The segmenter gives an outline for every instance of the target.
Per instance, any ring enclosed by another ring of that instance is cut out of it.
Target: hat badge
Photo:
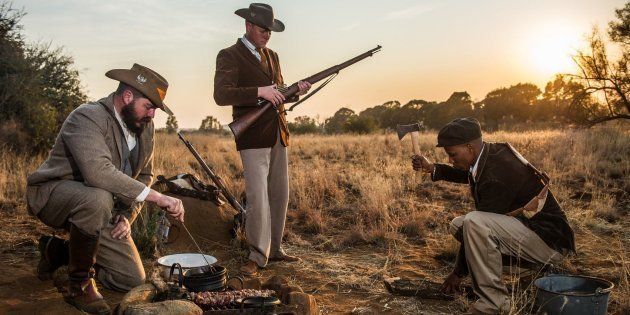
[[[140,75],[138,75],[136,79],[136,80],[139,84],[143,84],[147,82],[147,80],[144,76]]]

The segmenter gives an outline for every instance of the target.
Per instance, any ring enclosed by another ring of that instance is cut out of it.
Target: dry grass
[[[348,135],[331,136],[309,135],[293,137],[289,152],[290,160],[290,210],[288,218],[287,240],[293,250],[318,257],[317,262],[307,261],[303,265],[306,270],[320,270],[331,281],[314,284],[313,291],[362,292],[369,295],[384,293],[379,278],[384,274],[426,277],[439,281],[449,270],[449,262],[454,256],[458,245],[447,234],[448,222],[456,216],[464,214],[472,208],[467,187],[443,182],[433,183],[411,171],[409,139],[399,142],[393,133],[360,136]],[[630,133],[626,124],[585,130],[565,130],[492,133],[485,138],[489,141],[509,142],[540,169],[548,172],[553,180],[553,191],[565,210],[576,233],[578,254],[570,259],[569,267],[575,272],[609,279],[616,284],[611,301],[611,310],[621,313],[630,311],[629,258],[630,158]],[[190,135],[186,136],[238,197],[244,190],[242,165],[231,138],[209,135]],[[0,153],[0,205],[3,211],[14,209],[24,210],[23,203],[25,176],[42,161],[42,157],[33,158],[4,151]],[[159,134],[156,142],[155,173],[168,176],[190,171],[204,178],[194,159],[174,135]],[[421,136],[421,148],[433,161],[446,161],[446,156],[442,150],[434,147],[435,133]]]

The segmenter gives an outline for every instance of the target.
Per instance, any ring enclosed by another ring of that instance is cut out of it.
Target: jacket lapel
[[[126,145],[126,143],[123,143],[123,133],[121,127],[118,122],[119,121],[115,118],[113,100],[114,92],[107,97],[98,101],[107,111],[112,118],[113,122],[113,132],[116,144],[117,150],[119,154],[119,159],[121,163],[124,163],[123,158],[123,154],[122,145]],[[122,166],[119,166],[119,169],[122,169]]]
[[[478,189],[479,185],[478,184],[484,169],[488,157],[488,153],[490,149],[490,144],[484,142],[483,148],[481,154],[477,168],[474,180],[473,197],[475,201],[476,205],[478,202]]]
[[[263,74],[267,77],[271,79],[272,79],[270,74],[264,69],[261,63],[239,38],[236,45],[239,52],[244,58]]]
[[[152,128],[149,124],[138,138],[137,144],[138,148],[138,156],[137,160],[133,161],[132,160],[134,172],[133,177],[136,178],[146,163],[145,158],[146,160],[150,153],[151,152],[147,150],[153,149],[150,144],[152,140],[151,138]]]

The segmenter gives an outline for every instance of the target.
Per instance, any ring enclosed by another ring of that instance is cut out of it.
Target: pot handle
[[[171,281],[175,268],[177,267],[179,271],[178,276],[178,283],[179,287],[183,287],[183,273],[181,265],[178,263],[173,263],[172,267],[171,265],[168,281]]]
[[[253,300],[257,297],[246,297],[242,299],[240,303],[240,308],[241,312],[244,311],[245,305],[245,301],[249,300]],[[261,303],[260,303],[259,307],[262,311],[264,308],[264,302],[261,298]]]
[[[240,288],[241,290],[244,289],[244,281],[242,277],[236,276],[231,277],[227,278],[226,283],[230,281],[229,280],[233,279],[237,279],[240,283]],[[237,288],[227,286],[233,290],[237,290]]]

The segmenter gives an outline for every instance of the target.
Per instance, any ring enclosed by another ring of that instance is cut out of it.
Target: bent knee
[[[481,211],[476,211],[476,210],[470,212],[464,216],[463,221],[463,226],[465,227],[466,225],[475,224],[479,224],[483,222],[485,213]]]
[[[449,226],[449,233],[454,236],[456,236],[458,232],[462,229],[465,216],[461,216],[454,218],[451,222]]]

